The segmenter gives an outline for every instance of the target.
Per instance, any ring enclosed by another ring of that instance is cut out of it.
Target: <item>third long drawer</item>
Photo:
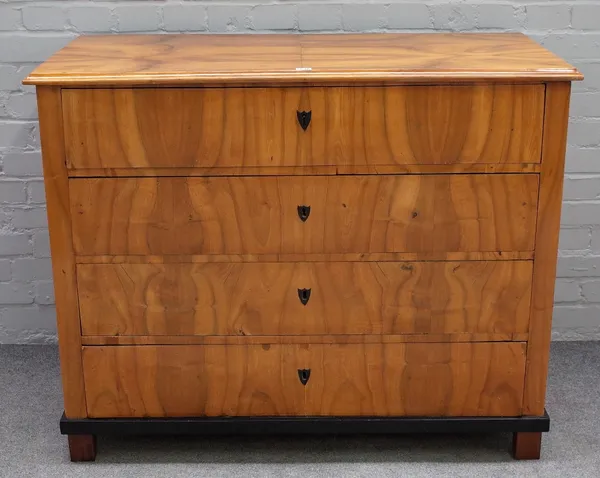
[[[342,253],[514,251],[533,251],[538,192],[538,176],[534,174],[455,174],[443,175],[306,176],[298,177],[180,177],[71,179],[69,183],[75,253],[79,255],[217,254]]]
[[[384,334],[520,333],[528,331],[532,268],[532,261],[456,261],[452,262],[340,262],[262,263],[78,264],[77,271],[82,331],[84,335],[138,335],[241,335]]]
[[[521,415],[527,344],[521,342],[497,343],[409,344],[292,345],[178,346],[112,346],[83,348],[83,363],[87,409],[90,417],[249,416],[515,416]]]

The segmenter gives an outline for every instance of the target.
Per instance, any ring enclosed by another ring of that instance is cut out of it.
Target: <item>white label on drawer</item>
[[[298,67],[297,66],[296,71],[312,71],[312,68],[310,67]]]

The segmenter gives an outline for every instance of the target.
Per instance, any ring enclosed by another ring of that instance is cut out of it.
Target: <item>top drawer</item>
[[[460,163],[540,163],[544,99],[544,85],[480,85],[476,86],[441,86],[273,88],[150,88],[128,89],[66,89],[62,91],[67,162],[70,169],[119,168],[319,166],[347,166],[440,165]]]

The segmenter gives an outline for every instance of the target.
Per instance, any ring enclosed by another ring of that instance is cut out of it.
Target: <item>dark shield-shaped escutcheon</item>
[[[305,222],[308,218],[310,214],[311,208],[310,206],[300,205],[297,208],[298,215],[302,222]]]
[[[305,132],[310,123],[312,114],[311,111],[297,111],[297,118],[300,125]]]
[[[306,385],[310,377],[310,369],[298,369],[298,374],[300,382],[304,385]]]
[[[311,293],[311,289],[308,289],[304,288],[302,289],[298,289],[298,296],[302,304],[305,305],[307,304],[310,298]]]

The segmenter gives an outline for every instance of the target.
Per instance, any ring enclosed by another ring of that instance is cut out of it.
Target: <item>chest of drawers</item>
[[[520,34],[430,35],[359,35],[221,36],[187,35],[81,37],[34,71],[25,82],[37,86],[65,404],[61,429],[69,438],[72,460],[88,460],[94,457],[96,433],[306,432],[513,431],[516,458],[539,458],[541,434],[550,424],[544,406],[570,87],[570,80],[582,79],[578,71]]]

